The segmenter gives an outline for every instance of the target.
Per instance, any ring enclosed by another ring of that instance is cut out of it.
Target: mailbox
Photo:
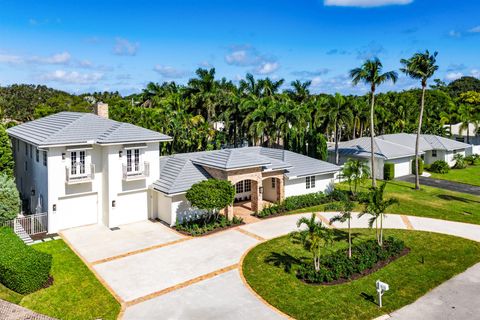
[[[379,306],[380,307],[382,307],[382,297],[384,293],[385,292],[389,290],[389,285],[386,283],[382,282],[379,280],[377,280],[376,283],[376,289],[378,294]]]

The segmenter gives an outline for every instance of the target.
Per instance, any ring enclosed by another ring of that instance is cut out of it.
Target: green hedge
[[[423,159],[419,158],[419,175],[422,175],[424,171],[424,163]],[[416,174],[416,168],[415,159],[413,159],[412,162],[412,174]]]
[[[254,215],[260,217],[266,217],[272,215],[279,214],[298,209],[324,204],[331,201],[331,197],[327,196],[321,192],[316,192],[318,193],[314,193],[296,196],[287,197],[283,202],[274,204],[264,208],[264,209]]]
[[[31,247],[27,246],[10,228],[0,228],[0,282],[6,287],[18,293],[24,294],[33,292],[41,288],[48,280],[52,262],[52,255],[37,251]]]
[[[393,180],[395,176],[395,165],[392,163],[390,163],[386,162],[385,164],[384,162],[384,180]]]
[[[297,271],[297,277],[309,283],[326,283],[340,279],[350,279],[354,274],[359,274],[368,269],[372,268],[377,263],[399,255],[405,249],[405,245],[403,241],[392,237],[389,237],[383,241],[383,247],[379,246],[376,240],[369,240],[356,244],[352,245],[352,259],[348,258],[348,249],[339,250],[330,254],[321,257],[320,262],[321,266],[318,272],[314,269],[313,263],[304,262]]]

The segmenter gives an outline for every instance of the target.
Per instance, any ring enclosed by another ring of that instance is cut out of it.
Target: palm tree
[[[308,81],[302,82],[300,80],[296,80],[291,82],[292,89],[288,89],[286,90],[287,94],[291,97],[291,99],[297,102],[302,102],[308,99],[310,95],[310,92],[308,88],[310,87],[312,81]]]
[[[378,244],[381,246],[383,245],[383,221],[385,217],[385,210],[390,206],[399,202],[396,198],[390,198],[384,201],[384,191],[387,183],[383,183],[380,187],[372,188],[371,189],[365,202],[365,207],[363,211],[358,215],[360,217],[366,214],[368,214],[372,216],[369,221],[370,229],[375,221],[376,228],[376,235]],[[380,218],[380,226],[377,224]]]
[[[320,270],[320,263],[321,249],[331,244],[333,240],[332,233],[330,229],[323,225],[321,221],[317,221],[315,214],[312,213],[312,216],[309,218],[304,217],[300,218],[297,222],[297,227],[299,228],[304,224],[307,228],[304,230],[293,233],[293,237],[298,237],[306,249],[312,253],[313,257],[314,267],[317,272]]]
[[[217,102],[217,95],[218,83],[215,79],[215,68],[205,69],[200,68],[195,71],[198,78],[193,78],[189,80],[188,85],[187,95],[191,97],[195,109],[206,118],[208,123],[210,123],[216,114]]]
[[[349,245],[348,256],[350,259],[352,256],[352,251],[351,230],[351,225],[352,211],[354,207],[354,202],[353,202],[347,197],[345,197],[340,203],[340,214],[333,217],[330,221],[331,224],[336,221],[342,222],[343,224],[346,220],[348,224],[348,241]]]
[[[344,165],[341,175],[346,178],[349,184],[351,193],[356,196],[358,186],[361,182],[365,181],[370,175],[370,169],[366,162],[358,159],[349,159]],[[352,192],[352,182],[354,187]]]
[[[335,143],[335,164],[339,164],[339,156],[338,143],[341,138],[341,134],[342,128],[351,123],[353,116],[351,109],[346,106],[346,100],[340,93],[336,93],[329,101],[328,108],[328,114],[329,122],[333,125],[334,129]]]
[[[415,53],[410,59],[401,59],[401,63],[405,66],[399,70],[414,79],[420,79],[421,81],[422,92],[421,99],[420,112],[418,120],[418,126],[416,138],[415,153],[415,163],[416,169],[415,173],[416,177],[415,187],[418,191],[420,189],[419,170],[419,145],[425,101],[425,96],[427,85],[427,80],[434,75],[435,71],[438,70],[438,65],[436,65],[436,60],[437,52],[430,54],[428,50],[423,53]]]
[[[372,182],[372,187],[376,187],[376,185],[374,155],[374,138],[375,134],[374,129],[374,118],[375,96],[376,87],[388,81],[396,82],[398,78],[396,71],[390,71],[382,73],[383,66],[378,58],[374,58],[365,61],[361,67],[350,70],[350,75],[353,85],[356,85],[361,82],[370,85],[371,104],[370,111],[370,125],[371,147],[371,160]]]

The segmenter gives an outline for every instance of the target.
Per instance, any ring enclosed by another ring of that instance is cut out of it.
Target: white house
[[[478,146],[480,143],[480,132],[477,125],[473,123],[468,123],[468,128],[463,128],[462,123],[456,123],[458,124],[446,125],[443,127],[450,131],[451,138],[457,141]]]
[[[182,154],[160,158],[159,151],[160,143],[171,141],[170,137],[141,127],[108,119],[108,106],[100,103],[96,108],[98,115],[86,113],[63,112],[12,127],[7,130],[12,142],[14,152],[16,181],[27,213],[48,212],[48,233],[54,233],[64,229],[91,224],[102,224],[110,228],[129,223],[149,219],[160,219],[171,225],[193,212],[185,198],[186,191],[196,182],[210,178],[227,179],[236,185],[238,200],[251,200],[253,210],[261,210],[264,201],[278,201],[287,196],[328,190],[332,186],[334,174],[340,170],[337,166],[288,151],[255,147]],[[229,208],[228,214],[232,213],[233,208]]]

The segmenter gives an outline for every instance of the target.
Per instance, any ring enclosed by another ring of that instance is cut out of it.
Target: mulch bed
[[[172,227],[175,231],[181,234],[188,236],[196,237],[200,237],[213,234],[219,232],[229,229],[237,227],[243,225],[245,225],[245,222],[241,222],[243,223],[235,224],[230,226],[222,227],[215,229],[209,231],[201,234],[198,234],[194,235],[186,231],[180,230],[179,231],[176,227]]]
[[[313,285],[336,285],[346,283],[361,278],[377,271],[386,266],[397,259],[406,255],[410,252],[410,248],[406,247],[397,255],[381,261],[377,262],[373,267],[369,269],[365,269],[365,270],[359,273],[354,274],[349,278],[341,278],[333,281],[327,282],[318,283],[308,282],[302,279],[298,279],[306,284]]]

